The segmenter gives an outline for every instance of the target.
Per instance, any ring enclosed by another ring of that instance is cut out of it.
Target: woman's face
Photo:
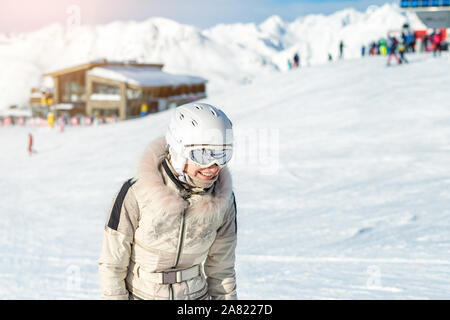
[[[209,167],[205,168],[202,168],[195,164],[195,163],[188,159],[184,171],[192,178],[198,178],[204,180],[212,180],[216,178],[219,173],[221,169],[218,165],[214,164]]]

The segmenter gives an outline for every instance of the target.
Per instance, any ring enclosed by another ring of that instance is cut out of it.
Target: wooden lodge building
[[[206,97],[206,84],[207,80],[199,77],[186,75],[170,74],[162,71],[163,64],[145,64],[133,62],[112,62],[105,60],[100,60],[48,73],[43,76],[53,77],[53,91],[51,96],[44,92],[40,94],[34,90],[29,100],[34,114],[52,111],[59,115],[66,114],[71,116],[78,115],[115,116],[122,120],[139,116],[143,107],[150,113],[164,110]]]

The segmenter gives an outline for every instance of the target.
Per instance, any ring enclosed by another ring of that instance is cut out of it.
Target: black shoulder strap
[[[117,231],[120,219],[121,209],[126,195],[129,189],[136,181],[131,178],[124,183],[115,200],[110,216],[108,224],[108,227],[112,229]]]
[[[235,232],[237,235],[237,208],[235,196],[234,192],[232,192],[233,202],[234,209],[235,213]]]
[[[167,162],[167,158],[162,161],[162,165],[165,171],[168,176],[176,186],[180,189],[188,190],[174,175],[168,166]]]

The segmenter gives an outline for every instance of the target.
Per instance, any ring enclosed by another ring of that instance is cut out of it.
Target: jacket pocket
[[[208,287],[206,281],[205,282],[202,288],[199,290],[188,294],[188,299],[191,300],[206,300],[208,296]]]
[[[208,292],[206,291],[203,295],[195,299],[196,300],[210,300],[210,297]]]

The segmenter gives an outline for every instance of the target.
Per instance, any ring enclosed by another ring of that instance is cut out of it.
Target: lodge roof
[[[117,61],[109,61],[105,59],[98,59],[100,60],[95,60],[82,64],[69,67],[63,69],[57,70],[50,72],[44,74],[44,76],[48,76],[55,77],[62,75],[84,70],[90,70],[96,67],[105,66],[133,66],[137,68],[155,68],[161,70],[164,64],[160,64],[154,63],[155,64],[145,63],[138,63],[135,61],[123,61],[125,62]]]
[[[127,84],[143,88],[147,87],[170,86],[175,86],[191,84],[202,84],[207,82],[207,80],[203,78],[195,76],[175,74],[167,73],[158,68],[148,66],[118,65],[110,65],[106,66],[96,67],[88,71],[88,75],[92,75],[98,77],[121,82],[127,83]]]

